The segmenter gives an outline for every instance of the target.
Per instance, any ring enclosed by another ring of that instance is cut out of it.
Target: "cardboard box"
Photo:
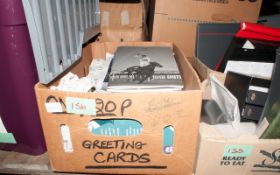
[[[101,34],[98,39],[101,42],[114,41],[118,42],[133,41],[144,41],[145,39],[146,38],[142,28],[121,28],[115,29],[113,30],[108,28],[104,28],[103,30],[102,28]]]
[[[113,1],[105,2],[107,1],[100,2],[101,20],[101,37],[98,39],[102,42],[111,41],[141,41],[145,40],[146,36],[146,25],[145,25],[147,2],[143,0],[141,0],[134,2],[125,1],[121,2],[111,2]]]
[[[280,171],[280,164],[279,160],[280,156],[280,139],[258,139],[258,134],[255,135],[247,134],[234,139],[225,139],[222,133],[217,130],[213,125],[209,125],[205,123],[200,123],[199,136],[199,143],[195,174],[200,175],[210,174],[221,175],[227,174],[230,175],[261,175],[278,174]],[[203,99],[210,99],[210,84],[208,80],[210,75],[214,75],[224,83],[225,75],[221,73],[210,70],[196,58],[193,57],[188,59],[199,74],[202,81]],[[260,127],[257,133],[264,128]],[[261,126],[266,124],[264,120]]]
[[[101,58],[105,57],[105,52],[109,52],[114,53],[118,46],[163,46],[172,47],[184,81],[184,91],[165,92],[127,93],[111,93],[107,92],[101,93],[80,93],[56,91],[50,90],[49,86],[57,84],[58,80],[47,86],[38,83],[35,88],[39,110],[50,161],[53,171],[70,172],[124,174],[192,174],[194,165],[197,144],[202,94],[200,88],[201,84],[196,73],[178,48],[170,43],[150,42],[121,42],[101,43],[97,42],[87,46],[83,51],[83,56],[81,61],[68,70],[80,76],[85,76],[87,70],[92,58]],[[88,123],[96,119],[131,119],[142,124],[142,131],[140,135],[123,137],[119,136],[105,136],[95,135],[90,132],[88,128]],[[47,102],[56,101],[69,109],[74,108],[71,105],[67,107],[66,100],[71,97],[80,101],[81,110],[86,109],[97,110],[95,115],[72,114],[68,112],[52,113],[48,113],[45,106]],[[172,154],[164,154],[163,149],[163,129],[167,126],[174,126],[174,148]],[[67,143],[63,143],[63,138],[61,135],[61,126],[68,126],[70,131]],[[70,143],[70,139],[72,143],[72,153],[70,145],[70,152],[65,152],[64,144]],[[92,104],[93,108],[87,108],[87,105],[81,100],[93,100]],[[122,147],[123,143],[131,145]],[[117,140],[122,140],[116,145]],[[100,143],[104,145],[97,145]]]
[[[152,41],[166,41],[173,42],[180,48],[181,48],[186,56],[194,56],[195,52],[196,32],[196,28],[198,23],[206,23],[213,22],[217,23],[224,22],[239,22],[244,21],[253,22],[257,22],[262,0],[257,0],[253,1],[249,0],[238,1],[228,0],[210,0],[171,0],[154,0],[155,6],[154,12],[153,27],[149,26],[149,32],[152,32]]]
[[[197,163],[195,174],[198,175],[213,174],[218,175],[222,175],[226,174],[231,175],[262,175],[279,174],[280,168],[279,156],[280,154],[280,139],[258,139],[258,137],[253,135],[245,135],[235,139],[227,139],[223,138],[222,134],[218,132],[211,126],[201,122],[200,127],[200,139]]]

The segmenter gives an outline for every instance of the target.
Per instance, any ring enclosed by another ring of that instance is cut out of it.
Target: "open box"
[[[213,125],[209,125],[205,123],[200,123],[199,136],[199,148],[197,158],[195,174],[198,175],[213,174],[218,175],[222,174],[237,175],[249,175],[278,174],[280,171],[280,139],[259,139],[257,130],[256,135],[252,134],[248,134],[232,139],[228,139],[224,138],[222,133],[217,130]],[[223,83],[225,78],[225,74],[217,72],[211,70],[196,58],[190,57],[188,59],[198,73],[202,81],[203,99],[207,99],[211,98],[211,89],[209,80],[209,76],[213,75]],[[265,122],[260,125],[259,131],[262,131],[262,126]]]
[[[163,46],[172,47],[181,73],[184,84],[184,90],[180,91],[166,92],[111,93],[107,92],[99,93],[83,93],[54,91],[49,89],[50,86],[57,84],[59,79],[48,85],[38,83],[35,87],[40,116],[48,151],[49,157],[53,171],[70,172],[132,174],[192,174],[193,170],[196,152],[202,95],[200,82],[196,73],[182,53],[176,46],[170,43],[156,42],[112,42],[110,43],[94,43],[87,46],[83,49],[83,55],[81,60],[68,70],[82,77],[86,75],[92,58],[105,58],[105,52],[114,53],[118,46]],[[129,119],[139,122],[142,126],[142,130],[140,134],[135,136],[113,136],[95,135],[90,132],[88,128],[88,123],[97,119],[114,119],[118,120]],[[81,108],[75,109],[80,114],[74,114],[66,112],[58,112],[48,113],[45,107],[46,103],[55,102],[60,103],[62,107],[71,108],[65,101],[70,98],[75,100],[71,102],[75,105],[80,104]],[[174,144],[173,152],[169,154],[164,153],[163,140],[163,135],[164,127],[172,126],[174,130]],[[85,114],[87,110],[97,111],[95,115],[91,115]],[[68,130],[68,134],[62,136],[61,130]]]

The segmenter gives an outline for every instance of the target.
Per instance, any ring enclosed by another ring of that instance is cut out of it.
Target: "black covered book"
[[[123,91],[168,91],[181,90],[183,86],[180,73],[172,50],[170,47],[155,47],[157,46],[149,47],[127,46],[118,47],[115,53],[115,57],[111,69],[110,78],[108,84],[108,91],[112,91],[116,92]]]
[[[276,53],[276,49],[279,47],[280,43],[267,41],[248,39],[249,40],[246,39],[234,37],[230,45],[227,50],[223,59],[220,63],[218,70],[222,72],[226,69],[227,64],[229,60],[236,61],[244,61],[257,62],[270,63],[274,63],[275,61]],[[248,40],[254,47],[254,49],[250,49],[244,48],[244,44],[245,45]]]
[[[240,27],[240,23],[201,23],[203,24],[198,24],[197,29],[196,55],[199,59],[211,69],[216,69],[220,62],[223,58],[233,38],[238,31]]]

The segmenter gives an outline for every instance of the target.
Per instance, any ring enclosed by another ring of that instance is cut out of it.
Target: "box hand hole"
[[[163,153],[166,154],[172,154],[174,149],[174,127],[170,125],[165,127],[164,126],[163,133]]]
[[[71,138],[69,126],[65,125],[66,124],[61,124],[60,127],[60,129],[62,137],[62,142],[64,150],[66,153],[70,153],[73,152],[73,147]]]
[[[140,135],[140,134],[142,131],[142,124],[139,122],[135,120],[129,119],[97,119],[95,120],[91,120],[88,124],[88,128],[91,133],[95,135],[102,136],[135,136]]]

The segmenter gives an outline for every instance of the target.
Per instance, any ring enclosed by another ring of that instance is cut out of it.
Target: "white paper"
[[[261,92],[268,93],[269,89],[269,88],[257,86],[251,86],[253,85],[249,86],[249,88],[247,89]]]
[[[93,87],[95,88],[95,91],[101,91],[103,87],[104,80],[107,74],[109,67],[114,55],[107,53],[106,54],[106,59],[100,59],[94,58],[90,65],[89,70],[88,76],[79,78],[76,74],[70,72],[63,77],[60,81],[58,85],[59,86],[51,86],[51,90],[69,91],[74,92],[90,92]]]
[[[239,123],[236,127],[232,127],[232,125],[228,124],[218,124],[214,126],[220,131],[218,132],[222,133],[225,138],[235,138],[239,137],[243,135],[254,135],[257,127],[255,123],[251,122],[248,122],[244,123]]]
[[[50,103],[45,103],[45,106],[48,113],[59,112],[63,112],[63,110],[61,104],[58,102],[48,102]]]
[[[92,89],[91,88],[95,86],[95,81],[92,79],[87,78],[89,77],[85,77],[79,78],[77,75],[70,72],[64,76],[60,81],[58,86],[51,86],[51,90],[69,91],[76,92],[88,92]]]
[[[231,123],[234,128],[238,128],[238,126],[240,123],[240,114],[238,104],[238,100],[232,95],[230,91],[221,84],[214,76],[210,76],[211,88],[212,99],[215,100],[222,111],[227,117],[227,120],[230,125]]]
[[[7,133],[7,131],[1,118],[1,115],[0,117],[0,133]]]
[[[211,89],[212,97],[217,103],[219,107],[220,107],[224,114],[229,117],[228,122],[229,123],[223,124],[219,124],[215,125],[215,128],[222,133],[225,138],[235,138],[248,134],[255,134],[257,126],[255,123],[251,122],[240,122],[240,114],[238,104],[238,100],[232,95],[230,91],[226,88],[213,76],[210,77],[211,85]]]
[[[271,79],[274,66],[274,63],[257,62],[243,61],[228,61],[227,64],[226,68],[224,72],[225,73],[227,73],[229,71],[242,74],[249,76],[257,77],[267,79]]]
[[[106,76],[109,69],[110,64],[114,56],[113,54],[107,53],[106,54],[106,59],[93,59],[92,63],[91,64],[89,69],[89,73],[87,77],[88,78],[95,81],[95,85],[96,91],[98,91],[102,90],[104,81]]]

